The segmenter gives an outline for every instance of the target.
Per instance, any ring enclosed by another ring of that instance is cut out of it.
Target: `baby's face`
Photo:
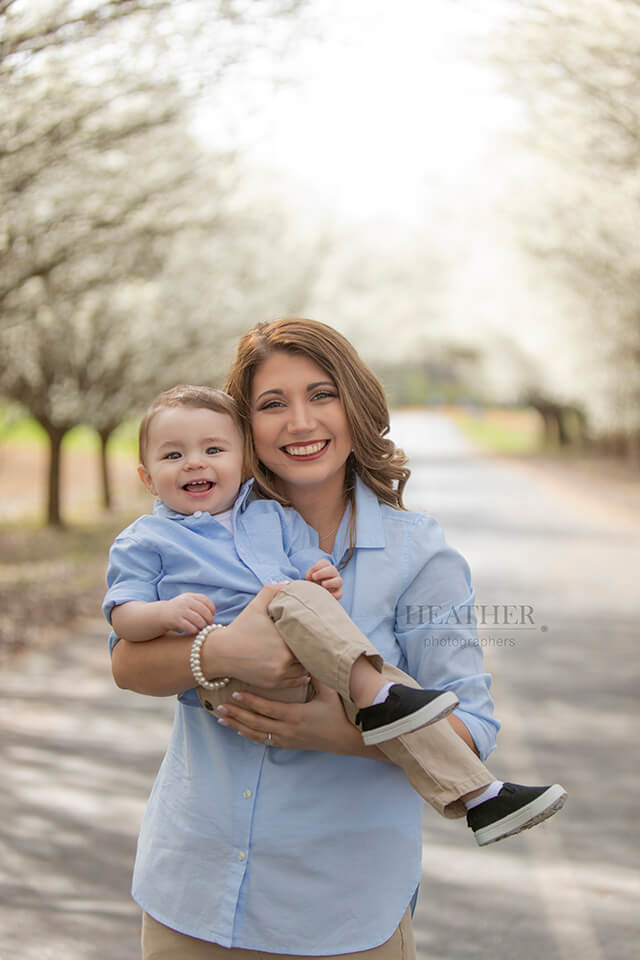
[[[175,512],[187,515],[199,511],[215,514],[225,511],[233,505],[242,481],[243,459],[243,437],[230,416],[204,408],[174,407],[160,410],[153,418],[149,426],[145,464],[139,467],[139,475],[149,490]]]

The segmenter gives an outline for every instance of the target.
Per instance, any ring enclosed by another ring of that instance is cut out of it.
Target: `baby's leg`
[[[379,653],[331,595],[316,584],[308,581],[295,581],[282,588],[269,605],[268,611],[284,641],[310,674],[339,693],[343,699],[352,701],[362,709],[355,722],[361,725],[364,743],[371,745],[432,723],[451,712],[459,702],[452,691],[425,690],[420,687],[387,683],[380,675],[383,661]]]
[[[382,671],[381,681],[421,690],[420,686],[412,677],[383,662],[377,650],[355,625],[342,608],[327,592],[313,583],[297,580],[283,588],[269,605],[269,613],[284,640],[309,672],[341,695],[347,715],[354,725],[358,705],[352,702],[350,684],[353,665],[364,655],[375,668]],[[460,798],[490,784],[494,779],[475,754],[453,730],[449,723],[438,722],[376,744],[392,762],[403,768],[413,787],[441,814],[453,817],[465,815],[466,809]]]
[[[446,719],[387,741],[378,743],[377,747],[395,764],[402,768],[414,789],[439,813],[448,818],[463,817],[466,813],[466,807],[462,799],[486,787],[495,779],[470,747],[460,738]],[[404,684],[418,688],[419,684],[411,677],[386,662],[383,667],[383,676],[388,682]],[[345,710],[350,721],[355,724],[356,709],[353,704],[344,701]]]
[[[357,663],[356,672],[363,681],[366,676],[372,678],[372,685],[360,684],[358,698],[370,696],[370,704],[384,682],[381,676],[383,657],[351,620],[336,600],[319,585],[308,581],[293,581],[282,588],[269,605],[268,612],[283,640],[310,674],[340,694],[343,699],[350,700],[352,674]]]
[[[433,722],[447,713],[459,702],[451,692],[426,691],[411,677],[389,664],[382,664],[382,675],[376,674],[381,665],[380,655],[333,598],[317,584],[299,581],[283,587],[269,606],[269,612],[285,642],[310,673],[340,693],[348,717],[356,726],[361,719],[365,742],[374,743],[395,764],[402,768],[414,789],[444,817],[465,816],[479,846],[493,842],[540,823],[561,808],[566,798],[566,791],[558,784],[540,787],[498,782],[447,721]],[[387,700],[361,709],[379,684],[392,687]],[[373,686],[366,686],[372,676]]]

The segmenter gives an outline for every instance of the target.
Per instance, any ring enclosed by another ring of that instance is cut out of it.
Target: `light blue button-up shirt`
[[[304,955],[326,955],[362,951],[388,940],[401,918],[420,879],[422,800],[398,768],[374,760],[316,752],[269,748],[238,736],[198,706],[183,701],[177,704],[171,740],[152,791],[140,833],[133,882],[133,899],[157,920],[181,932],[225,946]],[[379,504],[373,493],[358,480],[356,490],[356,552],[343,571],[343,606],[388,660],[411,673],[423,686],[455,689],[461,703],[457,712],[469,728],[483,758],[493,749],[497,728],[472,616],[466,613],[473,601],[466,561],[446,544],[438,523],[426,515],[404,512]],[[337,534],[333,560],[339,563],[348,548],[348,513]],[[451,614],[457,610],[465,626],[451,630]]]

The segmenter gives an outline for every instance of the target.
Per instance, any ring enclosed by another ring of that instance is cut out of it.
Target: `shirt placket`
[[[224,903],[221,916],[227,919],[224,932],[232,946],[234,930],[241,926],[242,918],[239,908],[240,892],[251,862],[251,840],[259,789],[260,779],[268,748],[248,743],[246,759],[234,768],[232,780],[232,810],[231,857],[225,886]]]

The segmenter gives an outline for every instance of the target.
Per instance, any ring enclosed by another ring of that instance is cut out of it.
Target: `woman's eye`
[[[262,411],[279,407],[284,406],[282,401],[275,400],[271,400],[262,405],[259,409]]]
[[[312,399],[315,399],[337,398],[337,394],[333,392],[329,391],[320,391],[314,394]]]

